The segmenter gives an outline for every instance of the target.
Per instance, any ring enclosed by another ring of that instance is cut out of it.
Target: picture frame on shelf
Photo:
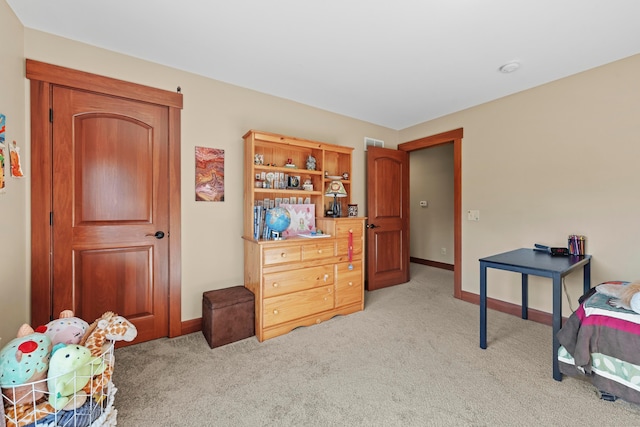
[[[288,179],[288,188],[293,189],[299,189],[300,187],[300,176],[292,175],[290,175]]]

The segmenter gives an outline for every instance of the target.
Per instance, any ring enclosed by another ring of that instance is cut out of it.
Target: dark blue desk
[[[487,273],[487,268],[492,268],[522,273],[522,319],[528,319],[528,274],[552,278],[553,282],[553,318],[552,322],[553,336],[553,378],[560,382],[562,378],[558,365],[557,354],[560,345],[557,336],[562,324],[562,278],[581,267],[583,268],[583,287],[584,293],[589,291],[591,284],[590,263],[592,255],[578,256],[558,256],[554,257],[547,253],[522,248],[480,259],[480,348],[487,349],[486,329],[487,323],[487,285],[486,281]]]

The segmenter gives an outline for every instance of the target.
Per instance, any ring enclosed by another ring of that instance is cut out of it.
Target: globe
[[[284,208],[280,207],[275,207],[267,210],[265,220],[266,226],[271,230],[281,233],[286,230],[289,226],[291,222],[291,217],[289,211]]]

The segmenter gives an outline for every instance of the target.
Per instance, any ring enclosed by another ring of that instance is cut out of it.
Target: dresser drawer
[[[363,233],[363,223],[361,219],[356,220],[348,220],[340,221],[336,223],[336,235],[337,239],[348,238],[350,230],[353,234],[354,241],[362,239]]]
[[[323,286],[324,287],[310,289],[297,292],[264,299],[263,314],[263,326],[268,327],[283,323],[317,313],[332,309],[334,305],[333,285]]]
[[[333,257],[335,254],[335,243],[333,239],[329,241],[324,241],[312,244],[306,244],[302,246],[302,259],[306,261]]]
[[[263,294],[266,298],[288,293],[322,286],[334,284],[334,264],[329,265],[286,271],[275,273],[268,273],[263,275]]]
[[[354,303],[361,302],[363,297],[362,278],[362,261],[354,261],[352,270],[348,269],[349,263],[342,263],[338,264],[337,282],[335,295],[336,307],[347,305]]]
[[[337,245],[337,255],[342,257],[346,257],[348,255],[349,243],[348,239],[342,239],[338,240]],[[362,240],[354,237],[353,242],[353,252],[354,258],[357,254],[359,258],[362,253]]]
[[[300,246],[283,246],[279,247],[271,247],[263,249],[263,261],[264,265],[272,265],[300,261],[301,257],[301,253]]]

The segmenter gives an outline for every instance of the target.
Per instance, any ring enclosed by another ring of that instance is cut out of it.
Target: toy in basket
[[[17,337],[0,351],[0,383],[3,401],[0,426],[15,427],[56,426],[93,427],[116,424],[117,411],[112,407],[116,389],[111,381],[114,367],[114,341],[132,341],[137,335],[136,327],[123,317],[108,311],[90,326],[80,319],[74,318],[72,312],[64,311],[58,319],[35,331],[26,325],[22,326]],[[52,348],[52,340],[57,342]]]

